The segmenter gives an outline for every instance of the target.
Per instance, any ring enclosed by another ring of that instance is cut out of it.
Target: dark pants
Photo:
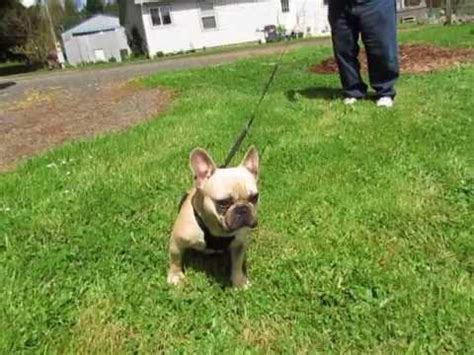
[[[359,98],[366,96],[367,92],[367,86],[363,81],[360,74],[360,64],[358,60],[359,47],[358,42],[360,33],[367,53],[370,84],[378,96],[395,96],[394,84],[399,74],[397,36],[396,38],[396,7],[395,0],[329,0],[329,20],[332,31],[332,38],[335,57],[338,65],[341,81],[345,96]]]

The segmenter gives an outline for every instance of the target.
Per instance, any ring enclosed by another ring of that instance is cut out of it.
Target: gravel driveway
[[[23,158],[39,153],[68,140],[111,130],[122,129],[142,120],[149,119],[165,109],[172,95],[164,90],[139,88],[128,83],[132,79],[162,71],[201,67],[232,62],[239,59],[278,53],[283,49],[280,45],[260,46],[223,53],[202,55],[191,57],[174,58],[138,64],[132,64],[102,69],[91,69],[49,72],[0,78],[0,171],[10,170]],[[290,49],[322,43],[327,43],[327,39],[316,39],[310,41],[294,42],[289,45]]]

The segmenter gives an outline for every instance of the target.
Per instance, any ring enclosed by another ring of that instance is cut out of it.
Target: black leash
[[[288,47],[290,41],[288,40],[280,54],[279,58],[273,69],[268,81],[265,86],[260,98],[256,104],[252,113],[249,119],[244,126],[237,137],[237,138],[229,151],[227,155],[224,163],[220,168],[225,168],[229,166],[230,163],[241,146],[243,141],[247,136],[254,121],[259,108],[267,94],[270,87],[273,81],[284,56]]]

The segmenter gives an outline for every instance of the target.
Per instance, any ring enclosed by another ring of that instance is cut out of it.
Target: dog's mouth
[[[241,204],[232,207],[224,217],[224,224],[227,230],[231,232],[235,232],[243,228],[255,229],[257,227],[258,223],[256,216],[256,211],[246,204]]]
[[[254,229],[258,227],[258,221],[256,220],[254,221],[248,226],[249,228]]]
[[[253,230],[257,228],[258,226],[258,222],[256,221],[253,222],[248,224],[244,224],[237,226],[228,226],[224,224],[223,227],[227,235],[228,234],[233,235],[240,231],[247,229],[248,230]]]

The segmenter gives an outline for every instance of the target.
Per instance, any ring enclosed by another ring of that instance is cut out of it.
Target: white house
[[[397,20],[400,22],[413,22],[423,20],[428,18],[428,11],[427,7],[426,0],[396,0],[397,10]]]
[[[310,35],[317,35],[329,32],[329,26],[327,18],[327,0],[121,0],[120,4],[121,18],[121,23],[126,29],[129,36],[135,27],[145,45],[147,52],[151,55],[155,55],[160,52],[165,53],[170,53],[217,46],[264,40],[263,27],[269,25],[282,25],[289,33],[293,30]]]
[[[75,65],[84,62],[88,62],[107,61],[113,58],[117,61],[121,61],[122,57],[127,56],[130,52],[124,28],[121,26],[117,17],[104,15],[96,15],[76,26],[61,34],[67,59],[70,64]]]
[[[22,0],[20,1],[22,5],[26,7],[30,7],[36,4],[37,3],[36,0]]]

